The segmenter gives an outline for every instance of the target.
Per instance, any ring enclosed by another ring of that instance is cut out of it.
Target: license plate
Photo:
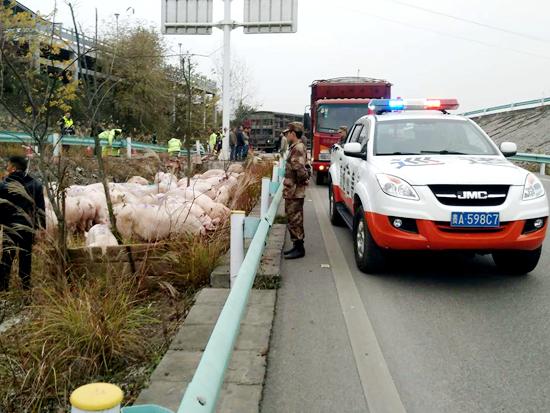
[[[331,154],[329,153],[320,153],[319,156],[319,160],[324,161],[329,161],[331,157]]]
[[[451,227],[484,227],[488,228],[495,227],[499,227],[500,221],[499,213],[475,212],[452,212],[451,219]]]

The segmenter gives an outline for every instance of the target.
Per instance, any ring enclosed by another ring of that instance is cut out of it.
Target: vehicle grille
[[[509,189],[509,185],[428,185],[440,203],[451,206],[496,206],[504,203],[508,194]]]

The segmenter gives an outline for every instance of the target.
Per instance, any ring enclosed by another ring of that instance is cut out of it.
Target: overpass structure
[[[109,47],[97,39],[80,32],[77,34],[73,28],[65,28],[62,23],[55,23],[42,19],[38,29],[43,33],[53,36],[53,41],[60,49],[58,55],[47,54],[47,49],[42,50],[35,58],[35,65],[48,71],[66,71],[66,81],[77,81],[86,76],[104,78],[110,75],[101,70],[98,61],[100,49],[108,53]],[[203,93],[203,100],[206,100],[206,95],[215,96],[218,92],[216,83],[205,76],[198,75],[193,78],[193,88]],[[18,1],[2,0],[3,7],[12,7],[15,13],[27,13],[35,18],[38,14]],[[178,84],[183,84],[183,80],[176,77],[173,81]],[[77,58],[79,47],[81,57]],[[72,62],[68,68],[66,62]]]
[[[41,48],[40,52],[34,57],[34,63],[38,69],[44,69],[50,72],[64,72],[66,81],[75,81],[84,76],[105,76],[97,68],[97,40],[82,33],[77,33],[72,29],[67,29],[60,23],[53,23],[45,19],[39,19],[38,30],[44,34],[51,35],[53,39],[53,43],[59,48],[59,52],[55,54],[48,53],[48,48]],[[38,17],[37,13],[18,1],[14,2],[11,0],[2,0],[3,7],[11,7],[15,13],[26,13],[33,17]],[[82,56],[78,60],[77,51],[79,48]]]

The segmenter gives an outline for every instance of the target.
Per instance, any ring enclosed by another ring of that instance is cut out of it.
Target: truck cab
[[[384,80],[362,77],[342,77],[331,79],[314,81],[311,86],[311,96],[310,113],[304,116],[304,125],[310,132],[308,137],[312,142],[311,148],[312,166],[315,173],[317,185],[323,183],[328,175],[328,171],[330,164],[331,148],[341,139],[337,132],[341,126],[351,127],[355,120],[362,116],[367,114],[369,101],[373,98],[389,98],[391,94],[391,83]]]
[[[342,125],[348,127],[357,119],[368,113],[368,109],[369,99],[322,99],[316,102],[316,111],[313,118],[315,126],[313,132],[312,158],[313,160],[312,165],[317,174],[317,183],[320,184],[324,176],[328,171],[328,167],[327,163],[330,162],[330,152],[332,147],[341,140],[337,132]]]

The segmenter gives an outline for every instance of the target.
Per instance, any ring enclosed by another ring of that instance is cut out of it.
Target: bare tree
[[[231,64],[230,82],[231,104],[232,109],[231,119],[240,121],[236,123],[242,122],[242,112],[250,113],[256,111],[261,105],[255,101],[254,96],[256,92],[253,77],[250,69],[244,60],[238,57],[233,57]],[[214,72],[220,85],[222,83],[223,75],[223,60],[220,58],[215,61],[215,67]]]
[[[112,73],[116,58],[116,45],[111,51],[111,62],[109,72],[103,73],[104,79],[98,80],[97,76],[80,75],[85,105],[85,113],[87,120],[88,126],[94,139],[94,152],[98,165],[99,175],[103,188],[105,197],[112,231],[119,244],[125,243],[116,225],[116,219],[110,194],[105,165],[99,135],[98,113],[107,97],[111,95],[115,87],[122,79],[113,77]],[[72,3],[68,2],[73,22],[76,39],[77,51],[77,55],[81,57],[81,38]],[[127,244],[126,251],[132,273],[136,273],[136,268],[131,249]],[[94,48],[97,52],[99,49],[97,31],[94,36],[95,42]],[[81,62],[87,70],[87,60],[83,59]]]

